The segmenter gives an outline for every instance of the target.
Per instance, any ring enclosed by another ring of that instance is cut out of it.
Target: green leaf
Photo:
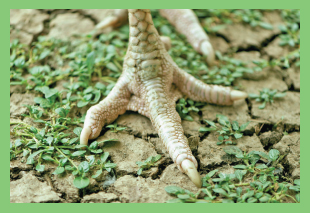
[[[239,155],[237,154],[241,155],[243,154],[241,150],[236,146],[225,146],[227,147],[223,147],[223,149],[227,154],[234,155]]]
[[[248,171],[244,170],[236,170],[234,174],[235,174],[236,178],[239,179],[240,183],[242,181],[243,177],[246,173]]]
[[[222,203],[234,203],[234,201],[229,199],[224,199],[223,198]]]
[[[263,158],[268,159],[269,159],[269,156],[265,153],[261,151],[254,151],[253,153],[258,155]]]
[[[251,121],[250,121],[246,123],[241,125],[240,128],[241,133],[243,131],[244,131]]]
[[[259,26],[260,26],[265,29],[272,30],[273,28],[274,27],[270,24],[265,22],[259,22]]]
[[[29,150],[25,149],[23,151],[23,157],[25,157],[31,152]]]
[[[179,194],[183,194],[185,193],[183,189],[179,187],[175,186],[167,186],[166,188],[165,186],[165,191],[170,194],[175,194],[175,195]]]
[[[78,167],[79,171],[83,173],[87,173],[89,171],[90,167],[89,163],[86,161],[84,161],[80,163]]]
[[[213,131],[217,129],[215,128],[201,127],[200,127],[199,130],[199,132],[204,132]]]
[[[64,167],[62,167],[58,166],[54,172],[51,174],[57,174],[55,175],[63,173],[65,171]]]
[[[246,169],[248,167],[244,165],[237,165],[232,168],[239,169]]]
[[[31,154],[28,158],[33,158],[40,153],[45,152],[43,151],[47,151],[44,149],[42,150],[40,150],[35,152]]]
[[[176,196],[180,199],[185,200],[190,198],[191,197],[187,194],[179,194]]]
[[[300,202],[300,193],[299,193],[295,195],[296,200],[299,202]]]
[[[39,165],[36,166],[36,170],[40,172],[43,172],[45,167],[44,165],[37,164]]]
[[[244,135],[241,133],[235,133],[234,136],[237,140],[238,139],[242,137]]]
[[[248,198],[247,203],[253,203],[257,202],[257,199],[253,197],[249,197],[251,198]]]
[[[67,113],[65,109],[63,108],[57,108],[55,111],[56,113],[62,117],[66,117]]]
[[[99,170],[98,169],[95,175],[92,175],[92,178],[96,178],[99,177],[102,172],[102,169]]]
[[[287,93],[278,93],[273,96],[275,98],[281,98],[287,95],[285,94]]]
[[[295,184],[299,186],[300,186],[300,179],[295,179],[294,181],[294,185]]]
[[[260,202],[265,203],[269,201],[270,197],[269,197],[265,195],[266,196],[261,197],[259,200]]]
[[[217,128],[214,122],[208,120],[204,120],[211,126]]]
[[[107,160],[107,159],[109,156],[109,152],[105,152],[101,155],[100,159],[102,164],[103,163]]]
[[[48,56],[49,55],[51,51],[48,49],[44,49],[42,53],[40,54],[39,59],[41,60]]]
[[[180,199],[173,199],[166,201],[166,203],[182,203],[184,202]]]
[[[273,161],[277,160],[277,159],[279,156],[280,152],[279,151],[275,149],[271,149],[268,154],[269,154],[269,158]]]
[[[210,177],[210,178],[217,172],[218,172],[217,168],[216,170],[210,171],[206,176]]]
[[[118,165],[115,163],[107,163],[103,166],[106,168],[114,168]]]
[[[44,154],[46,155],[42,155],[42,159],[46,160],[47,161],[55,161],[51,156],[51,155]]]
[[[78,136],[80,136],[82,129],[81,127],[77,127],[72,131]]]
[[[16,139],[14,143],[15,147],[19,147],[20,146],[24,143],[21,142],[21,139],[17,139],[17,141]]]
[[[154,162],[156,162],[160,159],[161,159],[162,156],[158,154],[158,156],[157,154],[154,158]]]
[[[119,72],[119,70],[116,65],[110,62],[105,66],[112,71],[117,72]]]
[[[81,177],[79,176],[75,178],[73,182],[74,186],[80,189],[84,188],[88,186],[90,182],[89,178],[85,177]]]
[[[87,152],[84,150],[80,151],[77,151],[73,153],[72,152],[72,156],[81,156],[85,153]]]
[[[143,168],[139,168],[137,172],[138,175],[142,175],[141,174],[143,170]]]
[[[77,107],[81,108],[87,105],[88,103],[89,105],[89,101],[85,101],[81,100],[77,103]]]
[[[262,109],[264,109],[266,105],[266,102],[264,102],[257,108]]]
[[[213,191],[220,194],[227,195],[227,193],[224,189],[220,188],[211,189],[213,190]]]
[[[237,131],[238,129],[239,131],[239,125],[237,121],[233,121],[232,124],[233,130]]]
[[[92,69],[94,64],[95,58],[94,51],[90,52],[87,56],[86,61],[86,63],[88,70]]]

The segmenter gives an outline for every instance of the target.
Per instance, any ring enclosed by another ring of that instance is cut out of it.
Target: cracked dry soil
[[[22,163],[20,159],[16,159],[10,162],[10,202],[15,203],[36,203],[59,202],[70,203],[74,202],[87,203],[124,203],[128,202],[151,203],[161,203],[173,198],[165,192],[164,188],[169,185],[175,185],[194,192],[199,191],[188,177],[180,172],[173,163],[152,125],[149,119],[136,113],[127,111],[116,120],[117,125],[128,127],[125,131],[114,133],[109,130],[102,133],[97,142],[114,137],[119,141],[105,145],[104,150],[109,152],[113,163],[117,163],[114,176],[106,172],[101,178],[92,181],[85,190],[79,190],[73,184],[74,176],[70,174],[52,175],[57,165],[47,164],[44,173],[37,172],[33,166]],[[288,153],[283,162],[286,168],[284,176],[295,179],[300,177],[300,85],[299,68],[292,67],[286,70],[268,68],[259,73],[249,74],[236,81],[234,85],[240,85],[247,93],[257,93],[261,89],[265,87],[288,93],[283,99],[277,100],[271,105],[267,104],[264,110],[258,109],[259,103],[249,99],[235,102],[233,106],[218,106],[206,104],[202,107],[200,113],[190,112],[195,121],[181,121],[185,134],[189,139],[190,146],[199,164],[199,171],[202,177],[211,170],[217,169],[231,173],[231,166],[236,164],[239,159],[228,156],[222,149],[226,145],[216,146],[217,138],[214,133],[206,134],[198,132],[205,119],[216,121],[216,114],[226,115],[231,121],[236,120],[241,124],[252,121],[245,131],[245,136],[237,141],[237,146],[244,151],[254,150],[267,152],[273,148],[278,149],[281,154]],[[11,41],[17,38],[23,43],[28,45],[37,39],[39,35],[67,39],[76,34],[82,34],[90,32],[99,21],[103,19],[105,11],[101,10],[41,10],[29,9],[27,10],[11,10],[10,20],[11,30]],[[274,30],[268,30],[243,24],[231,24],[218,32],[221,36],[210,35],[211,44],[223,54],[231,48],[239,49],[233,57],[245,61],[275,58],[289,52],[288,48],[277,45],[279,32],[277,25],[284,23],[277,11],[265,13],[265,19],[274,26]],[[36,126],[40,125],[20,115],[26,113],[27,109],[23,104],[34,105],[35,94],[26,90],[21,86],[11,86],[10,95],[10,111],[11,121],[21,121]],[[162,158],[157,166],[143,172],[141,176],[137,175],[138,166],[134,162],[146,160],[149,156],[161,154]],[[11,135],[11,141],[16,140]],[[287,131],[287,135],[282,134]]]

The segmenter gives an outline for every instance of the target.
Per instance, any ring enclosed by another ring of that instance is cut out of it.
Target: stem
[[[247,186],[251,184],[249,183],[240,183],[238,184],[234,184],[235,187],[242,186]]]
[[[295,201],[297,203],[299,202],[293,197],[287,194],[283,194],[288,197],[289,197]]]
[[[74,167],[78,170],[78,168],[72,160],[66,155],[56,146],[54,146],[56,150],[66,157]]]

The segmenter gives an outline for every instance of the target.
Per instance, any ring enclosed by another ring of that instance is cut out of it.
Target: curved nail
[[[113,26],[117,21],[118,20],[117,17],[113,16],[108,16],[110,17],[107,17],[102,21],[96,25],[96,29],[101,29],[101,30],[106,28],[109,27]]]
[[[207,56],[206,60],[208,65],[212,65],[214,61],[215,56],[213,48],[209,41],[205,41],[201,43],[200,49],[203,55]]]
[[[230,94],[231,96],[231,100],[235,101],[236,100],[245,99],[248,95],[247,93],[240,91],[236,90],[232,90]]]
[[[166,50],[167,50],[168,52],[171,47],[171,41],[170,37],[164,36],[160,36],[161,41],[163,42]]]
[[[196,167],[195,167],[193,162],[187,159],[186,159],[182,162],[181,166],[183,170],[189,177],[194,184],[199,188],[201,188],[202,182],[201,184],[201,179],[199,173],[197,171]]]
[[[80,135],[80,144],[83,145],[88,145],[88,141],[90,134],[91,136],[92,131],[90,127],[84,127],[82,130],[81,134]]]

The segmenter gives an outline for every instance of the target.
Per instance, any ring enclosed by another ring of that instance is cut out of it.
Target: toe
[[[83,145],[88,145],[88,140],[92,132],[91,128],[88,126],[83,128],[81,133],[80,136],[80,144]]]
[[[247,93],[241,91],[233,90],[231,92],[231,100],[235,101],[237,100],[244,99],[248,96]]]
[[[199,188],[201,188],[201,184],[202,185],[200,176],[195,166],[194,167],[194,163],[187,159],[186,159],[182,162],[181,166],[183,170],[188,176],[195,185]]]

